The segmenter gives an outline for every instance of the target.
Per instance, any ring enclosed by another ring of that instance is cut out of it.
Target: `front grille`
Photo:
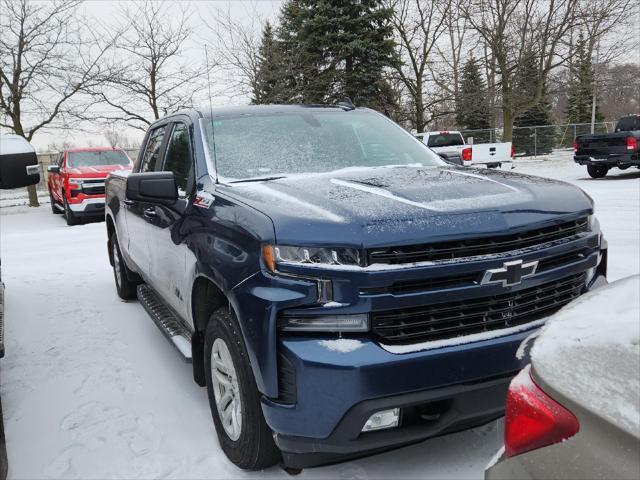
[[[479,284],[486,270],[478,270],[478,271],[466,274],[396,282],[388,286],[364,287],[360,289],[360,295],[402,294],[406,293],[425,292],[435,290],[468,287]],[[542,273],[556,268],[565,266],[582,261],[595,252],[590,248],[585,248],[546,258],[539,260],[538,266],[536,270],[537,273]]]
[[[101,195],[105,194],[105,179],[96,179],[94,180],[84,180],[82,186],[82,190],[84,194],[91,195]]]
[[[425,306],[390,310],[373,313],[371,318],[372,330],[375,335],[386,343],[411,343],[444,339],[522,325],[548,316],[580,295],[584,287],[586,273],[581,273],[535,287],[525,289],[515,292],[469,300],[434,304]]]
[[[458,258],[507,252],[562,239],[584,232],[588,231],[588,219],[584,217],[579,219],[555,225],[527,231],[515,234],[501,235],[490,237],[416,245],[392,247],[381,249],[372,249],[368,251],[368,264],[398,264],[442,260],[449,260]]]

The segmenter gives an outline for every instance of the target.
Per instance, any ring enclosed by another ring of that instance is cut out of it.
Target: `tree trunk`
[[[514,117],[512,109],[507,105],[503,105],[503,120],[504,126],[503,137],[502,142],[511,142],[513,135],[513,127]]]
[[[40,205],[38,199],[36,187],[36,185],[31,185],[27,187],[27,188],[29,199],[29,206],[32,207],[39,207]]]

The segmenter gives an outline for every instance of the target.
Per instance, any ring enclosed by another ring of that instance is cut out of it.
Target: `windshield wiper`
[[[269,177],[259,177],[243,179],[239,180],[234,180],[227,183],[236,183],[249,182],[268,181],[286,178],[286,176],[273,176]]]

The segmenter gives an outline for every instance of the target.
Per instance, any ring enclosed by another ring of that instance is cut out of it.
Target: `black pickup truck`
[[[595,179],[605,177],[609,169],[617,167],[623,170],[633,166],[640,169],[640,113],[623,117],[618,121],[614,133],[583,135],[576,137],[574,144],[574,161],[581,165],[586,165],[590,176]]]

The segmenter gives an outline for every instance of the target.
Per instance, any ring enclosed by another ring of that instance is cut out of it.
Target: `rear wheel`
[[[280,453],[274,442],[272,433],[264,419],[260,403],[260,394],[257,388],[246,350],[235,314],[226,306],[214,312],[207,326],[205,337],[205,374],[209,401],[214,423],[220,444],[227,457],[240,468],[251,470],[263,469],[276,464],[280,459]]]
[[[122,256],[116,234],[112,233],[110,240],[110,246],[113,263],[113,269],[117,292],[119,297],[124,300],[131,300],[136,298],[136,291],[137,283],[130,281],[127,275],[128,268]]]
[[[76,225],[79,223],[79,219],[73,212],[70,208],[66,198],[64,200],[64,216],[68,225],[71,226]]]
[[[605,166],[593,165],[587,165],[587,169],[589,174],[592,178],[601,178],[605,177],[609,169]]]

